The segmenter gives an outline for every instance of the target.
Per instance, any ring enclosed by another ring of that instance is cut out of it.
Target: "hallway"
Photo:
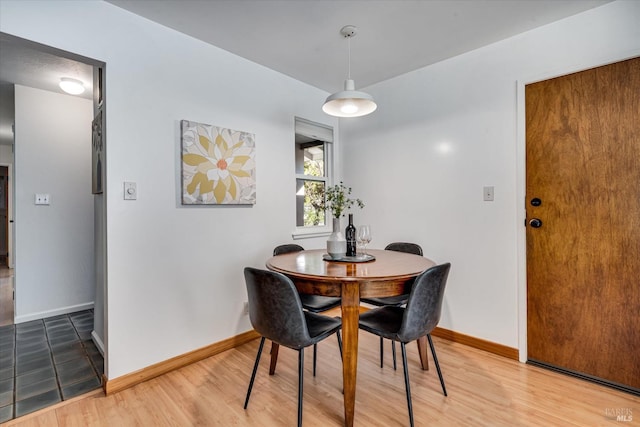
[[[99,388],[104,368],[103,358],[91,338],[93,327],[93,309],[79,312],[26,322],[15,325],[0,326],[0,423],[7,421],[12,419]]]
[[[104,370],[104,359],[91,338],[94,322],[94,313],[92,309],[21,323],[14,325],[14,303],[13,299],[14,277],[14,270],[2,265],[0,269],[0,423],[4,422],[99,388]]]
[[[13,287],[14,279],[14,270],[7,268],[4,264],[0,266],[0,327],[13,324],[14,320]]]

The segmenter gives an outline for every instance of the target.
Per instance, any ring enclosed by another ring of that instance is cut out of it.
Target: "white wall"
[[[92,102],[81,98],[15,85],[16,150],[15,155],[15,221],[16,242],[15,281],[16,285],[15,318],[17,323],[93,307],[95,288],[93,250],[93,197],[91,193],[91,136]],[[50,194],[50,205],[38,206],[33,203],[36,192]]]
[[[381,247],[392,241],[414,241],[423,246],[426,256],[440,262],[453,262],[446,293],[441,327],[512,347],[524,346],[523,301],[524,292],[524,149],[523,141],[517,137],[518,112],[516,94],[518,85],[640,55],[640,2],[618,1],[365,89],[378,101],[378,110],[369,117],[341,122],[346,181],[368,205],[356,218],[356,222],[373,224],[374,246]],[[495,186],[495,202],[482,202],[483,186]]]
[[[0,3],[0,31],[106,62],[107,202],[107,347],[106,372],[111,379],[249,330],[249,319],[241,313],[246,296],[242,267],[246,266],[262,267],[276,244],[290,241],[295,226],[294,171],[293,163],[294,115],[334,126],[338,121],[323,114],[320,107],[327,93],[102,2],[31,1],[27,2],[4,0]],[[182,118],[254,133],[256,137],[257,204],[251,207],[184,207],[180,205],[180,144],[179,123]],[[123,201],[123,181],[135,181],[138,186],[138,201]],[[324,239],[304,240],[305,247],[321,247]]]
[[[295,199],[289,191],[293,186],[293,119],[294,115],[336,126],[319,108],[328,94],[102,2],[20,1],[3,0],[0,4],[0,31],[106,62],[107,196],[107,376],[112,379],[248,330],[248,319],[241,313],[246,294],[241,269],[247,265],[262,267],[275,244],[289,240],[295,223]],[[434,260],[454,262],[442,326],[510,346],[517,345],[517,303],[519,206],[517,201],[516,80],[600,61],[605,57],[621,57],[639,47],[632,24],[637,14],[637,2],[617,2],[579,16],[372,87],[380,109],[370,117],[340,123],[349,128],[335,145],[344,145],[346,183],[368,204],[364,211],[356,212],[356,221],[373,224],[375,248],[393,240],[416,240]],[[250,132],[256,134],[257,204],[252,207],[182,207],[179,202],[179,122],[182,118]],[[123,201],[123,181],[136,181],[139,193],[137,201]],[[482,185],[496,186],[496,202],[481,202]],[[305,247],[322,247],[323,238],[302,242]],[[437,150],[442,142],[450,143],[448,155]]]
[[[13,164],[13,146],[11,145],[0,145],[0,164]]]

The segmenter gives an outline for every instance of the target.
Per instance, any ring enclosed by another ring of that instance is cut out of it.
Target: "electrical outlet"
[[[494,187],[492,186],[486,186],[484,187],[483,188],[483,200],[486,201],[494,201]]]
[[[250,314],[249,313],[249,305],[247,301],[245,301],[244,304],[243,313],[246,315]]]

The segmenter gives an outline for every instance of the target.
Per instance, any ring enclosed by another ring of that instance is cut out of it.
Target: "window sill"
[[[325,229],[318,230],[318,229],[313,230],[305,229],[296,229],[292,234],[292,238],[295,240],[310,238],[323,237],[327,237],[331,234],[331,230]]]

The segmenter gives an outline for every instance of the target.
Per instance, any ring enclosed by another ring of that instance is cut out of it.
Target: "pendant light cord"
[[[350,64],[351,60],[351,36],[347,36],[348,42],[348,77],[349,81],[351,78],[350,74],[351,68]]]

